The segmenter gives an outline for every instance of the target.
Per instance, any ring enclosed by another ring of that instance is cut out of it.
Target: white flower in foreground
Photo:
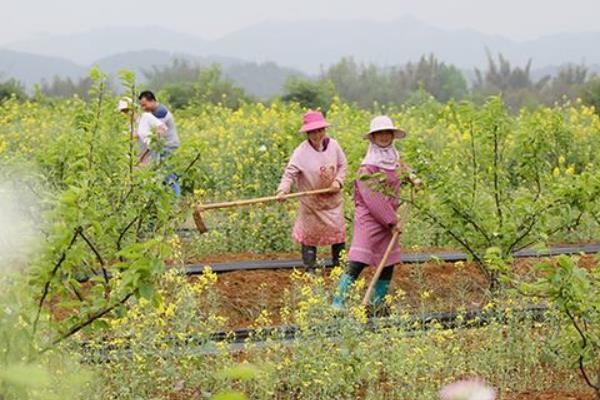
[[[487,385],[481,380],[473,379],[475,380],[462,380],[445,386],[440,392],[440,396],[442,400],[494,400],[496,397],[496,391],[491,387]]]

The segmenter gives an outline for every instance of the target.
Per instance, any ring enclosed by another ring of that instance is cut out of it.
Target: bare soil
[[[424,264],[396,265],[390,293],[400,289],[405,292],[405,300],[407,307],[422,311],[450,311],[459,308],[475,308],[484,306],[490,299],[487,281],[475,263],[461,263],[429,262]],[[275,325],[280,323],[279,313],[284,303],[284,291],[292,287],[291,275],[293,270],[263,270],[237,271],[219,274],[217,289],[222,299],[221,314],[229,319],[229,328],[236,329],[251,326],[263,309],[269,311]],[[541,261],[538,259],[521,259],[516,261],[514,266],[516,273],[526,279],[530,279],[532,275],[532,267]],[[593,256],[582,256],[579,262],[580,266],[589,268],[596,264]],[[368,282],[372,276],[375,268],[367,268],[361,276]],[[219,262],[238,261],[242,259],[239,254],[229,258],[222,256]],[[336,283],[330,281],[328,269],[321,273],[332,286]],[[298,254],[288,254],[293,259]]]

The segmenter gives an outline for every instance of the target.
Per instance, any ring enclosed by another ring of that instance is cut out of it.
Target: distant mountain
[[[168,65],[177,59],[188,61],[197,65],[206,66],[213,64],[218,64],[225,68],[245,62],[244,60],[227,57],[203,57],[182,52],[173,52],[151,49],[146,50],[132,51],[112,55],[96,60],[92,64],[97,66],[103,71],[110,74],[115,74],[120,70],[125,68],[134,71],[141,78],[143,75],[142,70],[151,70],[153,66],[160,67]]]
[[[498,36],[485,35],[474,31],[447,31],[426,25],[409,16],[393,22],[353,21],[267,22],[243,29],[212,42],[209,47],[209,51],[224,55],[232,56],[259,61],[272,61],[282,65],[293,66],[309,72],[317,72],[321,66],[326,66],[336,62],[342,57],[352,56],[359,61],[371,62],[384,66],[400,64],[419,59],[423,54],[434,53],[442,60],[464,67],[471,67],[482,64],[485,60],[485,46],[496,51],[506,52],[515,46],[514,42]]]
[[[147,27],[118,27],[102,28],[80,33],[64,35],[45,35],[5,45],[5,48],[43,55],[48,55],[67,58],[79,64],[86,65],[94,63],[98,59],[117,53],[122,53],[144,49],[152,49],[165,51],[173,53],[178,52],[197,54],[203,54],[207,42],[196,36],[172,31],[161,27],[151,26]]]
[[[278,92],[288,76],[302,73],[316,75],[323,68],[339,61],[341,57],[352,56],[359,62],[374,63],[384,67],[418,60],[422,55],[432,53],[445,62],[454,64],[463,70],[469,82],[474,79],[473,68],[485,68],[487,64],[486,48],[494,55],[500,52],[514,65],[523,66],[530,57],[533,61],[533,74],[542,76],[567,63],[584,63],[588,65],[600,65],[600,32],[555,34],[524,42],[517,42],[498,35],[490,35],[471,30],[448,30],[436,28],[411,17],[406,17],[390,22],[377,22],[364,20],[344,21],[324,21],[266,22],[245,28],[211,41],[159,27],[104,28],[71,35],[42,36],[8,45],[11,50],[0,50],[0,78],[15,77],[30,86],[44,79],[51,79],[54,75],[76,78],[84,75],[91,65],[97,65],[103,70],[112,74],[123,68],[133,69],[143,79],[143,69],[168,65],[175,59],[184,59],[200,65],[221,64],[225,75],[254,95],[268,97]]]
[[[141,77],[141,72],[145,69],[150,70],[152,66],[156,66],[169,65],[175,58],[188,59],[192,59],[195,57],[182,53],[177,56],[173,53],[165,51],[152,49],[145,50],[126,52],[115,54],[95,60],[92,64],[99,67],[103,71],[109,74],[115,74],[122,69],[130,69]]]
[[[303,74],[299,71],[294,69],[281,67],[274,63],[254,63],[228,57],[204,57],[181,53],[172,53],[155,50],[140,51],[123,53],[107,57],[94,62],[102,71],[114,75],[121,69],[126,68],[136,73],[138,80],[143,81],[145,76],[143,71],[150,71],[154,67],[160,68],[171,64],[176,60],[185,60],[198,66],[208,66],[214,64],[220,65],[224,76],[228,78],[251,94],[261,98],[268,98],[279,93],[286,79],[291,75],[298,76]]]
[[[564,33],[545,36],[535,40],[520,43],[511,55],[515,59],[518,55],[521,60],[532,58],[535,65],[539,66],[554,65],[560,65],[566,63],[571,63],[600,64],[600,32],[588,32],[584,33]]]
[[[210,44],[209,51],[224,55],[256,60],[267,60],[313,72],[318,71],[320,66],[335,63],[343,56],[352,56],[359,61],[376,63],[382,66],[400,64],[419,59],[423,54],[433,53],[440,59],[463,68],[483,67],[486,63],[486,48],[493,54],[502,53],[513,63],[524,64],[531,58],[535,66],[558,65],[570,62],[600,63],[600,32],[555,34],[524,42],[517,42],[498,35],[490,35],[471,30],[446,30],[427,25],[411,17],[406,17],[392,22],[350,21],[265,22],[228,35]]]
[[[523,42],[518,42],[499,35],[484,34],[473,30],[457,30],[441,29],[422,22],[409,16],[389,22],[380,22],[365,20],[325,20],[282,22],[268,21],[233,32],[215,40],[206,40],[190,34],[176,32],[159,27],[104,28],[76,34],[66,35],[43,36],[6,45],[10,49],[45,55],[63,57],[82,65],[88,65],[95,61],[114,54],[136,52],[142,49],[152,49],[175,54],[179,53],[214,60],[216,56],[261,63],[270,62],[302,70],[307,73],[318,73],[321,66],[327,66],[338,61],[343,56],[353,56],[357,61],[371,62],[384,66],[400,64],[416,60],[424,54],[433,53],[440,59],[464,69],[486,66],[486,48],[494,54],[502,52],[511,62],[522,65],[531,57],[535,68],[549,65],[560,65],[569,62],[592,64],[600,62],[600,32],[576,33],[558,33]]]
[[[247,63],[232,65],[224,70],[224,75],[229,78],[248,92],[261,98],[269,98],[275,95],[280,95],[285,81],[291,76],[303,76],[303,73],[294,69],[281,67],[276,64],[271,62],[265,63]]]
[[[303,75],[300,71],[289,68],[284,68],[272,63],[252,63],[237,59],[226,57],[203,57],[182,53],[175,53],[157,50],[145,50],[121,53],[99,59],[87,66],[78,65],[65,59],[0,49],[0,81],[11,78],[15,78],[30,88],[36,83],[40,83],[44,80],[51,81],[54,76],[67,77],[75,80],[86,75],[92,66],[97,66],[104,72],[115,77],[120,69],[128,69],[136,73],[139,82],[143,82],[145,78],[144,71],[150,71],[154,67],[159,68],[171,65],[176,59],[185,60],[196,65],[208,66],[216,63],[220,65],[225,76],[244,89],[250,94],[262,98],[269,98],[279,93],[286,79],[292,75]]]
[[[15,78],[29,86],[34,83],[38,83],[44,79],[49,79],[56,75],[61,76],[68,76],[74,78],[80,77],[86,74],[87,69],[68,60],[63,58],[38,55],[21,52],[0,49],[0,80],[11,78]]]

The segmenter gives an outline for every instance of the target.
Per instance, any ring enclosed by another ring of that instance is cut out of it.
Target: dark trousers
[[[345,272],[355,280],[357,279],[364,268],[369,265],[363,263],[354,261],[350,261],[347,268]],[[379,279],[382,281],[391,281],[393,275],[394,269],[394,265],[391,265],[384,268],[381,274]]]
[[[316,268],[317,254],[317,250],[316,246],[308,246],[303,244],[301,249],[302,255],[303,263],[307,272],[313,273]],[[340,257],[342,252],[345,248],[345,243],[339,243],[331,246],[331,250],[333,266],[340,266]]]

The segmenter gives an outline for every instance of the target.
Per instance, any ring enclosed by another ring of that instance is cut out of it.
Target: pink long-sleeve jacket
[[[318,151],[306,140],[299,145],[294,152],[284,172],[278,191],[289,192],[293,184],[296,184],[298,191],[307,191],[328,188],[337,180],[342,186],[347,172],[347,162],[345,154],[337,142],[331,138],[327,138],[323,151]],[[346,242],[346,234],[343,205],[343,196],[341,192],[334,194],[329,194],[306,197],[300,199],[300,206],[292,235],[297,242],[311,246],[322,246]]]
[[[353,235],[352,244],[348,254],[348,260],[375,266],[379,264],[393,235],[392,229],[397,222],[397,211],[399,204],[397,197],[402,182],[396,170],[389,170],[370,165],[363,165],[359,171],[359,175],[372,175],[376,173],[383,173],[386,178],[387,189],[392,191],[395,196],[387,196],[378,188],[373,188],[372,183],[358,179],[354,183],[354,196],[355,206]],[[397,243],[389,256],[386,266],[394,265],[400,263],[400,247]]]

